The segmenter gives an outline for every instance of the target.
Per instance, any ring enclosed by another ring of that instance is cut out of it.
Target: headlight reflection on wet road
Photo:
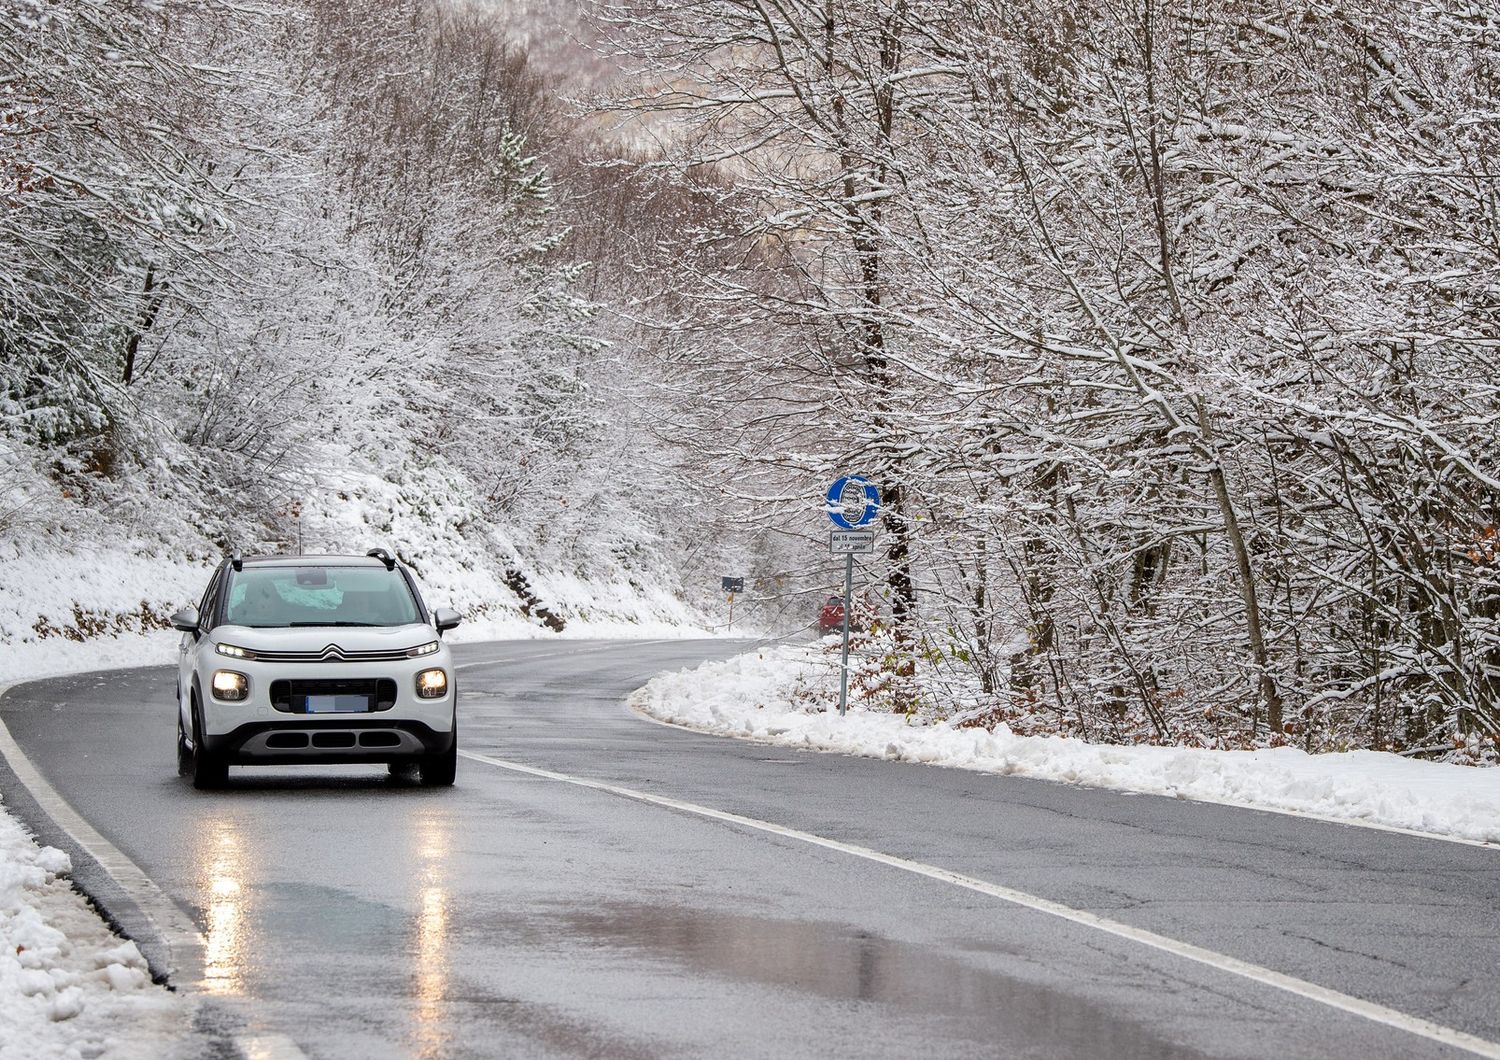
[[[241,845],[236,826],[233,821],[219,821],[207,831],[204,845],[198,851],[206,916],[206,943],[202,989],[217,997],[241,994],[244,985],[246,933],[244,929],[246,915]]]
[[[449,1039],[444,1010],[448,984],[448,961],[447,950],[449,893],[442,881],[449,849],[448,822],[444,816],[423,816],[416,824],[416,851],[420,860],[418,906],[414,929],[414,999],[413,1054],[423,1060],[443,1054]]]

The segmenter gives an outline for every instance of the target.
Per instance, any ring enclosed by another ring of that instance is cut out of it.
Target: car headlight
[[[439,641],[434,640],[412,648],[407,651],[407,657],[412,658],[420,657],[432,654],[438,651],[441,645]]]
[[[418,674],[416,678],[416,692],[418,697],[424,699],[435,699],[442,698],[447,693],[448,681],[445,671],[441,669],[429,669]]]
[[[257,657],[253,650],[225,643],[218,643],[215,650],[218,654],[236,659],[253,660]]]
[[[214,672],[211,683],[214,698],[225,702],[242,702],[248,697],[249,683],[246,675],[233,671],[219,670]]]

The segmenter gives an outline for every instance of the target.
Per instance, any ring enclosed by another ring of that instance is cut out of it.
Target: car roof
[[[348,555],[270,555],[242,557],[243,566],[284,566],[288,567],[325,566],[352,566],[381,567],[385,566],[383,561],[375,557]]]

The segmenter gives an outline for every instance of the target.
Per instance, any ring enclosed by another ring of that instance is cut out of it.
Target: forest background
[[[389,544],[462,608],[568,621],[707,622],[720,574],[746,574],[757,625],[785,633],[808,624],[840,573],[826,555],[821,490],[843,471],[867,473],[883,490],[879,554],[862,567],[871,704],[1114,742],[1376,748],[1493,763],[1500,729],[1499,445],[1495,437],[1500,329],[1500,14],[1482,3],[1375,0],[1359,9],[1291,0],[597,0],[571,5],[467,0],[0,0],[0,536],[7,642],[148,626],[224,550]],[[16,601],[69,557],[125,572],[122,603]]]

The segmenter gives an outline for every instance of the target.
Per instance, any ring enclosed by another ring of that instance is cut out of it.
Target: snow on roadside
[[[135,944],[113,934],[68,882],[69,860],[64,852],[38,845],[0,805],[0,1060],[50,1060],[54,1058],[156,1058],[169,1054],[189,1019],[185,1002],[150,980],[146,963]]]
[[[1362,751],[1313,755],[1291,748],[1251,751],[1220,751],[1162,747],[1101,745],[1059,736],[1018,737],[1002,724],[993,731],[953,727],[947,723],[911,724],[902,716],[851,707],[847,717],[837,716],[837,663],[815,646],[780,646],[656,678],[633,696],[631,705],[657,719],[706,732],[747,738],[786,746],[953,767],[1182,798],[1302,813],[1490,843],[1500,843],[1500,771],[1405,759],[1389,753]]]
[[[166,615],[198,602],[217,561],[188,562],[123,550],[94,553],[48,554],[21,551],[0,556],[0,683],[102,669],[172,664],[179,635],[164,627]],[[662,638],[712,636],[692,609],[667,592],[561,576],[537,578],[536,585],[567,618],[566,638]],[[465,624],[451,637],[455,642],[559,637],[536,619],[523,615],[512,592],[486,571],[438,567],[423,580],[423,594],[431,606],[455,606],[465,615]]]
[[[146,664],[173,659],[175,636],[163,627],[163,616],[201,595],[213,566],[168,560],[123,551],[81,552],[49,556],[18,550],[0,554],[0,682],[84,670]]]

